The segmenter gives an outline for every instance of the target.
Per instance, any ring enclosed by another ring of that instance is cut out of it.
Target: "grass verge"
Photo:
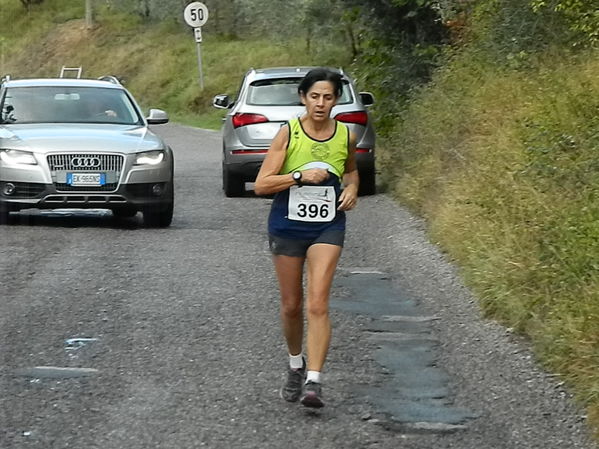
[[[390,179],[391,188],[399,199],[427,218],[432,236],[461,267],[463,276],[479,297],[486,313],[530,338],[547,369],[561,376],[587,408],[591,425],[599,430],[599,132],[599,56],[591,52],[578,57],[561,55],[534,62],[524,70],[501,68],[481,61],[474,65],[472,54],[458,57],[417,95],[394,139],[398,144],[384,156],[387,172],[396,172]]]

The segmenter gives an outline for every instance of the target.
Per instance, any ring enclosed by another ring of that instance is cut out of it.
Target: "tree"
[[[31,7],[31,5],[36,4],[40,4],[44,1],[42,0],[20,0],[24,7],[29,11]]]
[[[583,36],[586,41],[591,44],[595,44],[599,43],[599,9],[595,2],[582,0],[561,0],[557,1],[539,0],[534,0],[530,3],[534,11],[538,12],[544,9],[548,9],[563,16],[568,23],[570,29],[574,32]],[[577,44],[584,43],[577,40]]]

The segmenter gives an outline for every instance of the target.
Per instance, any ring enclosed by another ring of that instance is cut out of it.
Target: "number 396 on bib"
[[[289,220],[308,222],[330,222],[335,218],[336,212],[336,196],[334,187],[330,186],[292,186],[289,193],[288,216]]]

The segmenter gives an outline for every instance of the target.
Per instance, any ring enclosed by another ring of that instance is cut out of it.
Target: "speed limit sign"
[[[198,59],[198,63],[200,87],[203,91],[204,86],[202,64],[201,50],[202,34],[201,27],[205,24],[208,19],[208,9],[202,2],[193,2],[188,4],[184,10],[184,18],[186,23],[190,26],[194,28],[194,33],[196,44]]]
[[[208,9],[203,3],[199,2],[192,2],[185,7],[184,14],[184,18],[186,23],[190,26],[195,28],[200,27],[204,25],[208,19]]]

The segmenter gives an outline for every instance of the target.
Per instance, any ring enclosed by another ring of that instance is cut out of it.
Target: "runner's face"
[[[302,103],[306,106],[307,115],[314,121],[325,121],[329,119],[331,110],[335,104],[337,99],[334,87],[332,83],[328,81],[318,81],[313,84],[306,94],[302,93],[301,96]]]

